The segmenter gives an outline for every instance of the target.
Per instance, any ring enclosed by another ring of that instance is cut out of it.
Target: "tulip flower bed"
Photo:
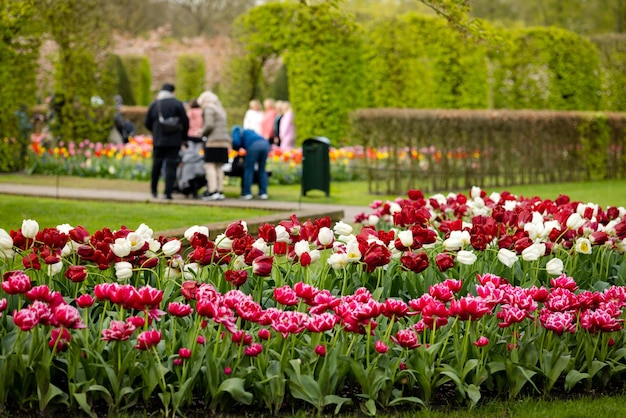
[[[139,135],[130,138],[128,144],[98,143],[85,140],[78,142],[71,141],[55,143],[49,136],[41,134],[32,134],[27,171],[32,174],[46,174],[123,179],[149,180],[151,171],[152,137]],[[330,147],[329,152],[330,174],[333,182],[366,180],[368,176],[366,166],[369,161],[376,161],[380,170],[385,171],[390,160],[397,160],[400,169],[409,169],[416,164],[422,170],[426,171],[439,165],[445,160],[447,165],[469,163],[481,157],[477,151],[470,153],[455,152],[444,155],[433,147],[421,149],[402,150],[393,158],[388,149],[364,148],[360,146],[346,146],[338,148]],[[268,156],[267,167],[272,173],[269,181],[273,184],[289,185],[301,183],[303,154],[301,148],[287,150],[273,149]],[[231,150],[230,158],[236,157],[239,152]]]
[[[27,171],[32,174],[53,174],[74,176],[141,180],[150,180],[150,175],[152,148],[152,136],[135,136],[130,138],[127,144],[98,143],[85,140],[78,142],[69,141],[67,142],[61,141],[53,146],[50,138],[44,135],[38,134],[32,136]]]
[[[565,195],[552,200],[518,198],[507,193],[490,194],[474,187],[469,194],[423,196],[418,190],[392,202],[374,202],[372,215],[362,215],[360,231],[342,222],[332,225],[329,219],[300,220],[295,218],[261,226],[256,237],[248,234],[245,221],[235,221],[213,241],[204,226],[192,226],[181,238],[156,237],[148,226],[92,231],[66,225],[41,229],[35,220],[25,220],[18,230],[0,230],[2,285],[0,332],[0,405],[11,410],[50,410],[61,406],[93,416],[141,408],[169,415],[239,411],[243,408],[275,414],[304,408],[316,412],[360,411],[370,415],[399,408],[428,408],[439,404],[442,398],[455,407],[471,408],[484,400],[623,387],[626,362],[623,309],[626,304],[626,209],[571,202]]]

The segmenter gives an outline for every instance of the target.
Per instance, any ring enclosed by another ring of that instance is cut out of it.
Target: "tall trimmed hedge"
[[[124,105],[131,106],[136,105],[136,101],[133,92],[133,86],[124,67],[124,64],[120,56],[112,53],[107,61],[107,70],[113,79],[115,92],[120,95],[124,104]]]
[[[487,59],[485,50],[463,38],[440,19],[424,16],[414,13],[409,13],[402,16],[373,21],[363,32],[363,43],[366,50],[363,63],[366,82],[364,86],[367,107],[438,108],[486,108],[488,104],[488,82]]]
[[[599,52],[602,80],[601,110],[626,111],[626,34],[621,34],[609,34],[597,35],[590,38],[597,48]]]
[[[187,101],[197,97],[205,90],[205,73],[206,73],[204,57],[200,54],[190,54],[181,54],[178,56],[176,70],[176,84],[177,96],[182,100]]]
[[[30,139],[29,121],[30,117],[28,110],[36,101],[35,82],[38,53],[41,38],[34,20],[33,0],[25,0],[21,2],[3,2],[4,11],[0,13],[0,126],[0,172],[8,172],[18,170],[24,167],[26,152]]]
[[[129,106],[136,105],[144,106],[149,105],[152,99],[151,84],[151,69],[148,57],[144,55],[124,55],[120,57],[125,75],[129,82],[128,91],[120,92],[125,104],[128,104]]]
[[[347,112],[362,106],[361,91],[363,79],[362,75],[360,31],[351,18],[326,4],[304,7],[299,4],[271,3],[251,9],[235,21],[236,35],[246,55],[238,60],[238,65],[232,68],[241,68],[241,73],[232,77],[255,83],[258,79],[258,70],[268,58],[282,54],[286,66],[290,101],[294,110],[298,144],[310,136],[326,136],[335,142],[345,137],[347,129]],[[240,86],[240,92],[254,91],[252,86]]]
[[[574,33],[558,28],[534,28],[509,32],[511,39],[510,47],[503,49],[500,55],[496,57],[494,76],[493,95],[495,108],[520,109],[587,110],[598,110],[600,105],[600,65],[597,48],[587,39]]]

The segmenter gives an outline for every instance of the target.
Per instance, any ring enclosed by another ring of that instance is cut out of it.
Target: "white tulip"
[[[411,230],[403,230],[398,233],[397,236],[400,241],[404,247],[410,248],[413,244],[414,240],[413,234]]]
[[[510,268],[511,267],[517,262],[518,258],[517,254],[513,251],[509,250],[505,248],[501,248],[498,252],[498,253],[497,257],[500,262]]]
[[[153,231],[150,227],[143,223],[134,231],[144,237],[144,239],[148,239],[153,237]]]
[[[372,226],[376,226],[378,223],[380,219],[379,217],[373,214],[371,214],[370,216],[369,214],[367,221],[367,225]]]
[[[339,270],[344,268],[348,265],[350,261],[347,254],[345,253],[334,253],[327,259],[327,263],[335,270]]]
[[[266,255],[270,253],[270,247],[267,243],[263,238],[258,238],[252,245],[252,247],[262,251]]]
[[[6,249],[0,248],[0,259],[7,260],[13,259],[15,255],[15,251],[12,249]]]
[[[166,257],[170,257],[176,254],[180,251],[181,247],[181,242],[177,239],[173,239],[163,244],[162,249],[163,253]]]
[[[148,238],[147,241],[149,244],[149,251],[151,251],[153,253],[157,253],[161,248],[161,243],[157,240],[153,238]]]
[[[523,260],[528,261],[534,261],[538,259],[545,254],[545,244],[538,243],[534,243],[528,247],[523,250],[521,255]]]
[[[3,250],[8,250],[13,248],[13,240],[9,233],[6,232],[6,230],[0,228],[0,249]]]
[[[326,246],[327,246],[331,245],[334,241],[334,233],[330,228],[326,227],[321,227],[318,233],[318,241],[321,245]]]
[[[183,275],[184,279],[189,280],[193,280],[197,279],[199,270],[199,266],[198,263],[189,263],[184,266],[183,271]]]
[[[243,255],[239,255],[234,259],[233,264],[233,269],[236,270],[243,270],[248,267],[249,267],[245,262],[245,256]]]
[[[145,243],[146,242],[144,237],[140,234],[136,232],[132,232],[128,234],[126,238],[129,242],[131,247],[131,251],[136,251],[141,250]]]
[[[60,232],[65,234],[69,234],[69,232],[75,228],[66,223],[67,224],[61,224],[56,226],[56,229]]]
[[[48,265],[48,275],[51,276],[60,273],[63,267],[63,261],[62,263],[61,261],[56,263]]]
[[[121,262],[117,262],[114,266],[115,270],[115,274],[118,280],[125,280],[131,278],[133,273],[132,268],[132,264],[128,262],[123,261]]]
[[[117,238],[114,243],[110,245],[111,250],[116,256],[121,258],[125,257],[129,255],[131,251],[131,242],[124,238]]]
[[[276,237],[276,242],[287,243],[291,243],[291,240],[289,232],[287,232],[286,228],[282,225],[278,225],[275,227]]]
[[[299,240],[294,246],[294,250],[295,254],[299,257],[304,253],[306,253],[310,251],[310,246],[308,241],[304,240]]]
[[[27,220],[23,220],[23,221],[21,229],[22,234],[25,238],[29,238],[31,239],[35,238],[37,234],[39,231],[39,226],[38,222],[34,220],[29,219]]]
[[[582,226],[584,225],[585,221],[581,216],[580,214],[576,213],[572,213],[568,218],[566,222],[566,225],[569,229],[576,230]]]
[[[497,192],[492,192],[489,196],[490,199],[496,204],[498,204],[501,198],[501,194]]]
[[[208,237],[209,235],[209,231],[207,227],[203,226],[194,225],[186,230],[184,233],[184,236],[188,241],[193,237],[195,233],[198,233],[204,235]]]
[[[546,270],[548,274],[555,275],[561,275],[563,272],[564,265],[562,260],[558,258],[552,258],[546,265]]]
[[[229,250],[233,249],[232,248],[233,240],[229,238],[224,234],[220,234],[216,237],[215,242],[216,243],[218,249]]]
[[[311,259],[311,263],[314,263],[320,260],[321,256],[321,252],[317,249],[312,249],[314,250],[309,251],[309,255]]]
[[[468,265],[472,265],[476,262],[477,258],[477,257],[472,251],[464,250],[460,250],[457,254],[457,262],[461,264]]]
[[[470,196],[474,199],[481,196],[481,188],[476,186],[473,186],[470,191]]]
[[[351,241],[346,244],[346,253],[348,258],[350,262],[359,262],[361,258],[362,255],[359,249],[359,245],[356,239]]]
[[[338,221],[333,228],[335,234],[348,236],[348,235],[352,234],[353,230],[352,226],[342,221]]]
[[[591,254],[592,252],[592,246],[590,240],[587,238],[581,237],[576,240],[575,245],[574,247],[576,252],[583,254]]]

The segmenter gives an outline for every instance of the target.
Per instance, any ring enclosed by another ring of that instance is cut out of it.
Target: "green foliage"
[[[599,113],[590,115],[582,121],[579,126],[581,145],[582,148],[580,154],[584,166],[586,167],[589,179],[594,180],[599,180],[607,178],[608,151],[611,140],[609,123],[606,115]]]
[[[271,86],[270,92],[270,96],[278,100],[288,100],[289,98],[288,80],[287,71],[286,67],[283,65],[279,70],[274,81]]]
[[[40,2],[36,10],[46,27],[46,29],[59,48],[55,65],[55,96],[57,101],[56,120],[52,127],[55,137],[61,140],[75,140],[88,138],[94,141],[106,141],[113,122],[113,109],[112,100],[114,93],[114,80],[106,70],[107,55],[100,53],[108,47],[110,33],[98,10],[90,0],[46,0]]]
[[[116,54],[111,54],[106,62],[107,71],[111,76],[114,81],[115,86],[114,89],[122,98],[123,103],[128,106],[132,106],[136,104],[133,94],[133,87],[124,67],[124,64],[120,56]]]
[[[494,76],[495,80],[493,90],[495,108],[522,109],[587,110],[595,110],[599,108],[600,74],[600,67],[597,49],[589,40],[571,32],[556,28],[536,28],[511,32],[512,42],[511,47],[504,50],[494,64],[495,68]]]
[[[626,90],[626,34],[604,34],[591,37],[590,39],[598,49],[600,60],[602,85],[601,110],[626,111],[626,96],[623,94]]]
[[[178,56],[176,71],[176,82],[177,96],[182,100],[187,101],[198,97],[204,91],[205,85],[205,66],[204,57],[200,54],[182,54]]]
[[[366,102],[368,107],[434,108],[486,108],[488,99],[487,62],[484,50],[470,43],[449,27],[441,20],[410,13],[403,16],[373,22],[364,32],[364,59],[365,75],[364,91],[367,96]]]
[[[0,172],[14,171],[23,168],[26,155],[25,151],[30,139],[30,127],[29,116],[25,109],[35,103],[35,89],[36,65],[40,41],[39,27],[35,19],[33,0],[18,2],[7,0],[1,0],[0,5],[0,77],[0,125],[3,129],[0,133]]]
[[[127,79],[129,84],[123,95],[120,91],[125,104],[130,105],[135,105],[148,106],[152,99],[151,84],[151,73],[150,64],[147,56],[143,55],[126,55],[121,57],[122,64],[124,75]]]
[[[347,112],[360,106],[359,92],[362,80],[360,63],[361,55],[358,28],[348,16],[326,4],[313,5],[306,7],[300,4],[285,4],[272,3],[253,9],[238,19],[235,24],[237,38],[252,58],[248,58],[247,75],[240,76],[253,82],[258,80],[258,73],[255,69],[260,68],[266,60],[278,54],[282,54],[287,71],[289,98],[294,110],[299,142],[309,137],[322,135],[335,140],[343,139],[347,128]]]

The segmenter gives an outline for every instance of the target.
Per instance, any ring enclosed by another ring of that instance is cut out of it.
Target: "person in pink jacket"
[[[202,109],[198,103],[196,99],[191,101],[191,102],[187,111],[187,114],[189,121],[188,140],[195,142],[202,142],[203,115]]]
[[[289,102],[284,102],[283,106],[283,114],[279,122],[280,149],[284,151],[290,150],[295,147],[295,139],[296,135],[294,121],[294,114]]]

